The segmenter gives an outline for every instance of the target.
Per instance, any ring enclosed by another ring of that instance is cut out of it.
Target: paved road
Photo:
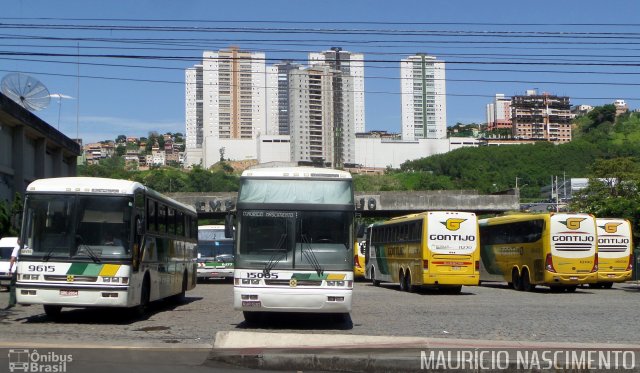
[[[230,305],[232,297],[232,284],[208,281],[187,294],[187,300],[181,304],[166,302],[155,304],[147,318],[135,319],[118,310],[63,309],[62,317],[55,322],[48,319],[40,306],[18,306],[9,310],[0,310],[0,342],[24,342],[91,343],[129,345],[141,343],[167,345],[177,344],[210,345],[217,331],[240,330],[276,332],[325,333],[503,340],[606,343],[640,343],[640,334],[634,326],[638,322],[636,310],[640,300],[640,287],[634,284],[615,285],[613,289],[607,290],[578,289],[575,293],[550,294],[545,288],[532,293],[516,292],[503,285],[464,287],[461,295],[442,295],[435,291],[426,290],[411,294],[399,291],[397,286],[390,285],[377,288],[367,283],[356,283],[351,320],[336,324],[335,319],[313,316],[271,318],[268,323],[256,327],[245,324],[241,312],[234,311]],[[0,292],[0,306],[7,303],[8,293]]]

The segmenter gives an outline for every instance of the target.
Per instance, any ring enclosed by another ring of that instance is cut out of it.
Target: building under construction
[[[566,96],[558,96],[545,93],[539,94],[534,90],[529,90],[526,95],[520,96],[512,96],[511,105],[511,115],[513,135],[516,139],[544,140],[559,143],[565,143],[571,141],[571,124],[570,99]]]

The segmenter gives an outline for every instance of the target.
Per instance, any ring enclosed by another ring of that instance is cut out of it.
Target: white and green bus
[[[17,299],[19,304],[42,304],[47,315],[55,318],[63,307],[134,307],[142,313],[151,301],[172,296],[181,297],[196,284],[196,270],[197,215],[195,209],[172,200],[136,182],[103,178],[69,177],[36,180],[29,185],[26,192],[18,268]]]
[[[234,268],[233,265],[233,240],[225,237],[225,229],[224,225],[203,225],[198,227],[198,234],[197,263],[198,261],[197,275],[198,279],[233,279]]]
[[[308,167],[251,168],[242,173],[235,215],[235,236],[234,309],[243,311],[245,319],[249,322],[256,320],[262,312],[297,312],[346,314],[351,311],[353,280],[353,258],[355,205],[351,175],[344,171]],[[234,215],[228,215],[226,230],[228,237],[232,232]]]

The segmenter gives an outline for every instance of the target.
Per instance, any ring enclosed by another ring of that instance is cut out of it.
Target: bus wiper
[[[51,247],[46,253],[43,257],[43,262],[47,262],[51,257],[53,253],[56,248],[57,247]]]
[[[270,257],[263,270],[263,275],[270,275],[270,271],[283,259],[285,258],[287,252],[285,248],[283,251],[283,247],[285,244],[287,236],[287,233],[283,233],[280,237],[279,241],[278,241],[276,246],[275,253]]]
[[[318,276],[322,276],[324,271],[315,254],[313,250],[311,242],[305,234],[300,234],[303,242],[302,249],[302,253],[312,266],[318,275]],[[304,248],[304,243],[308,244],[307,245],[307,249]]]
[[[98,263],[102,261],[100,259],[87,245],[83,244],[78,245],[78,249],[84,249],[88,255],[94,262],[94,263]]]
[[[77,240],[80,241],[78,245],[78,252],[77,250],[76,255],[81,249],[85,250],[88,255],[94,262],[94,263],[98,263],[101,262],[100,258],[94,253],[90,247],[85,244],[80,236],[77,236]]]

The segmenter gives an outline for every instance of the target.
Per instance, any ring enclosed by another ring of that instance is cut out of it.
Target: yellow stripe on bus
[[[345,274],[337,274],[331,273],[327,275],[327,279],[325,280],[344,280],[345,276]]]
[[[99,276],[107,277],[111,277],[115,276],[117,272],[120,267],[120,265],[112,264],[105,264],[100,272]]]

